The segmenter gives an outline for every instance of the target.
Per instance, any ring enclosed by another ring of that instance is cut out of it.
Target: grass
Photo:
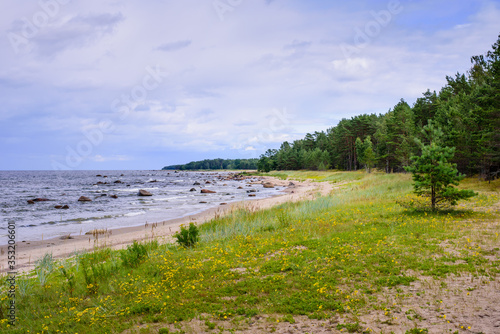
[[[331,195],[297,203],[287,203],[271,209],[258,211],[240,210],[200,226],[200,240],[196,247],[186,248],[179,245],[154,242],[133,246],[121,251],[101,249],[55,264],[49,255],[40,261],[37,270],[20,279],[16,303],[19,322],[14,328],[6,322],[7,300],[6,284],[1,287],[0,329],[1,333],[124,333],[187,332],[191,319],[199,319],[204,331],[220,331],[223,324],[237,331],[252,323],[257,316],[269,316],[269,327],[279,322],[294,323],[298,317],[322,320],[339,316],[354,320],[339,321],[331,328],[362,333],[368,330],[357,321],[358,315],[375,311],[385,312],[387,324],[394,320],[390,316],[396,307],[384,297],[387,292],[402,293],[404,288],[426,277],[440,280],[450,275],[479,274],[494,279],[499,272],[500,262],[489,258],[495,251],[478,246],[488,242],[498,244],[498,229],[479,229],[483,224],[498,218],[498,193],[474,180],[466,180],[464,186],[481,191],[481,195],[456,210],[435,213],[407,211],[395,202],[411,192],[410,175],[366,173],[359,172],[281,172],[282,177],[299,180],[307,178],[341,184]],[[409,334],[417,331],[408,327]]]

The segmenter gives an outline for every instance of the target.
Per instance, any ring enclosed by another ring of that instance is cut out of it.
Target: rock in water
[[[110,198],[116,199],[119,197],[116,195],[111,195]]]
[[[43,202],[50,201],[49,199],[45,198],[36,198],[32,200],[35,202]]]
[[[90,202],[93,201],[89,198],[85,196],[81,196],[78,200],[80,202]]]
[[[214,191],[206,189],[202,189],[201,192],[202,193],[217,193]]]
[[[34,204],[36,203],[32,200],[27,200],[27,203],[30,204]]]
[[[267,182],[263,184],[263,187],[266,188],[274,188],[274,184],[270,182]]]
[[[195,188],[191,188],[190,191],[191,192],[193,192],[197,190]]]
[[[151,196],[153,195],[149,192],[145,190],[141,189],[140,191],[139,189],[138,196]]]

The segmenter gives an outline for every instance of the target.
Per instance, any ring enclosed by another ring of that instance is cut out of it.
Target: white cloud
[[[64,156],[65,145],[76,145],[84,136],[81,129],[93,129],[103,120],[110,119],[115,127],[95,149],[94,156],[111,157],[129,156],[129,152],[154,151],[157,156],[159,152],[184,151],[225,152],[235,149],[243,155],[250,151],[256,154],[283,141],[301,138],[307,132],[326,129],[342,118],[364,113],[385,112],[403,98],[411,101],[427,89],[439,89],[445,82],[445,76],[468,70],[470,56],[487,51],[498,35],[500,13],[495,2],[483,1],[483,6],[467,18],[446,17],[446,10],[426,1],[427,10],[434,10],[452,23],[446,28],[427,28],[424,20],[420,26],[406,26],[406,21],[421,4],[405,5],[404,11],[392,21],[369,44],[353,57],[345,58],[340,47],[341,43],[352,43],[355,28],[364,26],[372,17],[369,12],[385,9],[376,1],[363,11],[350,4],[331,2],[318,9],[319,3],[275,1],[245,1],[226,14],[222,22],[210,3],[192,0],[152,2],[104,1],[90,0],[83,2],[69,2],[31,41],[34,50],[30,53],[16,55],[5,37],[0,43],[0,94],[2,106],[0,131],[13,138],[29,136],[36,131],[39,143],[49,142],[52,137],[65,144],[53,145],[51,155]],[[112,108],[113,101],[131,93],[135,87],[143,85],[147,67],[158,65],[168,74],[157,87],[148,91],[145,99],[131,103],[131,112],[125,117]],[[19,31],[19,19],[32,16],[41,8],[7,0],[10,10],[0,13],[0,31]],[[274,108],[287,108],[290,122],[279,127],[270,127]],[[6,134],[17,127],[18,133]],[[460,6],[449,0],[450,6]],[[16,143],[14,139],[4,143]]]

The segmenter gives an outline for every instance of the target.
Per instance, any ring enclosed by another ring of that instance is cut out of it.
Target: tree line
[[[446,77],[447,83],[438,93],[427,90],[411,107],[403,98],[385,114],[365,114],[342,120],[335,126],[327,130],[307,134],[303,139],[282,143],[279,149],[269,149],[259,158],[258,167],[259,171],[308,169],[315,170],[337,169],[350,171],[364,168],[368,171],[375,167],[388,173],[395,172],[404,172],[411,164],[411,157],[422,154],[419,142],[425,142],[421,129],[430,123],[442,130],[443,134],[442,142],[443,146],[456,148],[452,163],[456,164],[459,172],[468,175],[479,174],[484,180],[499,177],[500,167],[500,36],[487,54],[471,57],[471,69],[465,73]]]
[[[163,170],[241,170],[256,170],[257,168],[258,159],[222,159],[207,159],[200,161],[194,161],[187,164],[179,165],[173,165],[164,167]]]

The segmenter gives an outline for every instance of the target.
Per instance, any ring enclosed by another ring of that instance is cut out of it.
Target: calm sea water
[[[93,229],[108,229],[152,223],[187,216],[224,203],[253,199],[248,197],[247,190],[256,189],[256,198],[264,198],[279,194],[279,188],[266,189],[257,185],[250,187],[245,186],[245,182],[233,181],[220,181],[218,176],[224,176],[228,173],[216,173],[157,171],[0,171],[1,214],[0,229],[0,244],[7,244],[7,226],[9,222],[16,222],[16,241],[46,239],[69,234],[76,235],[83,234]],[[153,193],[152,197],[141,197],[137,195],[140,188]],[[50,201],[27,204],[33,198],[46,198]],[[81,195],[91,198],[93,202],[77,202]],[[216,194],[200,194],[202,188],[214,190]],[[57,209],[53,207],[68,205],[70,209]],[[196,188],[196,192],[191,192],[190,188]],[[117,194],[117,200],[110,197]],[[202,185],[194,186],[195,181]],[[240,185],[245,189],[237,189]]]

